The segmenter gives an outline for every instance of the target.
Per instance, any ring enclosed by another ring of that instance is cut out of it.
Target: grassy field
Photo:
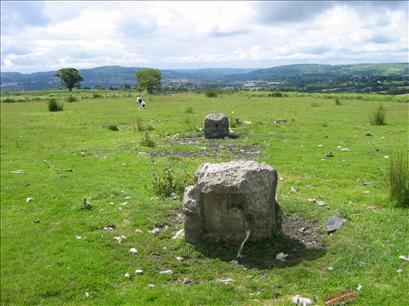
[[[204,94],[192,93],[144,97],[149,106],[144,112],[136,108],[133,96],[126,93],[115,97],[98,96],[75,103],[64,103],[64,112],[48,112],[45,100],[1,104],[1,305],[144,305],[291,305],[291,297],[297,294],[308,297],[318,296],[317,305],[322,305],[326,296],[348,289],[356,290],[358,297],[352,305],[403,305],[409,301],[409,263],[399,259],[399,255],[409,255],[409,215],[407,209],[397,208],[389,201],[385,173],[391,151],[399,145],[408,147],[408,103],[391,102],[387,95],[369,99],[339,96],[342,105],[335,105],[336,96],[310,95],[279,97],[255,97],[250,94],[237,94],[208,98]],[[300,217],[316,225],[326,248],[315,249],[301,248],[294,240],[281,237],[279,241],[245,245],[243,252],[245,258],[238,264],[231,263],[237,251],[237,246],[211,245],[195,247],[172,237],[184,225],[180,218],[182,201],[156,196],[152,183],[152,172],[170,166],[174,169],[176,180],[182,184],[191,183],[196,169],[201,163],[225,161],[239,158],[248,158],[268,163],[279,172],[278,200],[286,218]],[[206,113],[219,111],[249,122],[232,128],[239,138],[208,142],[202,138],[200,129]],[[343,228],[328,237],[324,229],[327,219],[337,213],[347,220]],[[369,117],[381,101],[386,110],[386,126],[370,126]],[[141,146],[141,140],[147,135],[137,129],[137,118],[153,128],[149,134],[156,147]],[[274,259],[278,252],[287,252],[290,258],[283,263]],[[168,229],[155,234],[148,232],[159,225],[168,225]],[[326,202],[325,207],[309,202],[309,197]],[[288,119],[287,123],[273,124],[271,119]],[[81,209],[85,197],[92,209]],[[218,282],[220,278],[233,280],[228,285]],[[113,238],[122,235],[128,237],[120,243]],[[117,125],[119,132],[108,129],[108,125]],[[170,269],[173,275],[165,275],[158,272]],[[134,247],[139,252],[132,256],[128,250]],[[107,225],[115,225],[114,231],[104,230]],[[135,275],[135,269],[143,269],[143,275]],[[193,284],[182,284],[185,278],[192,280]],[[44,160],[56,167],[58,171],[48,166]],[[332,159],[325,156],[333,151]],[[369,130],[374,136],[365,136]],[[364,186],[369,180],[375,183]]]

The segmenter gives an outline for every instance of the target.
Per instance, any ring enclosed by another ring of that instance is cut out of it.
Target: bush
[[[337,97],[335,100],[335,105],[342,105],[342,103]]]
[[[107,127],[108,130],[116,131],[120,131],[119,130],[117,126],[118,125],[111,124],[110,123]]]
[[[54,112],[63,111],[63,104],[58,102],[57,101],[55,98],[51,98],[48,102],[48,108],[50,112]]]
[[[268,95],[271,97],[283,97],[283,94],[280,92],[273,92]]]
[[[385,125],[386,123],[385,121],[386,111],[383,106],[384,105],[380,104],[377,109],[372,115],[370,122],[373,125]]]
[[[154,127],[153,126],[144,124],[143,120],[141,118],[137,117],[137,130],[140,131],[150,131],[154,130]]]
[[[100,98],[101,96],[101,94],[97,93],[93,93],[93,98]]]
[[[1,102],[6,103],[13,103],[17,101],[13,98],[11,97],[6,97],[2,99],[1,98]]]
[[[192,107],[188,107],[186,108],[185,109],[185,113],[192,114],[193,112],[193,108]]]
[[[176,193],[180,197],[182,196],[184,191],[185,187],[189,185],[190,180],[186,172],[184,171],[182,176],[181,174],[177,175],[171,165],[159,170],[155,163],[155,162],[152,158],[151,162],[152,170],[152,179],[151,181],[155,194],[159,196],[170,197],[172,193]]]
[[[144,137],[141,139],[140,144],[141,146],[150,147],[155,147],[156,145],[155,141],[149,136],[147,132],[146,132]]]
[[[407,149],[401,148],[392,153],[389,160],[389,164],[387,170],[387,181],[389,189],[389,193],[391,200],[395,201],[396,205],[405,208],[409,208],[409,162],[408,153]]]
[[[214,90],[207,90],[205,93],[206,97],[210,98],[214,98],[218,96],[217,92]]]
[[[71,95],[67,97],[67,102],[71,103],[74,102],[78,102],[78,98],[74,96]]]

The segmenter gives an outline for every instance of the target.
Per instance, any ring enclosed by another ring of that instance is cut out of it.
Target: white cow
[[[143,109],[146,108],[146,104],[144,100],[139,96],[136,98],[137,106]]]

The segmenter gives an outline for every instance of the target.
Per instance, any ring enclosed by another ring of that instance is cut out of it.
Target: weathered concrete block
[[[229,125],[228,118],[222,113],[211,113],[206,116],[204,122],[204,134],[205,138],[209,139],[213,139],[222,138],[229,136]]]
[[[277,229],[277,222],[275,196],[277,181],[277,171],[265,163],[261,164],[253,161],[235,161],[226,163],[212,164],[204,164],[196,171],[196,184],[186,188],[184,196],[185,230],[186,241],[193,242],[204,239],[223,240],[227,242],[242,242],[246,235],[246,231],[250,230],[250,240],[259,240],[273,237]]]

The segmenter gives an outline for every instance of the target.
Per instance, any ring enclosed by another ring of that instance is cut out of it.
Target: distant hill
[[[377,91],[395,93],[405,93],[409,91],[409,63],[388,63],[382,64],[327,65],[311,64],[302,64],[281,66],[263,69],[216,68],[200,69],[172,70],[167,69],[161,70],[163,83],[168,86],[174,86],[174,88],[243,88],[254,89],[258,88],[287,91],[289,90],[315,92],[338,91],[367,92]],[[113,87],[118,87],[125,84],[136,85],[135,74],[141,67],[104,66],[90,69],[81,69],[80,72],[84,79],[80,86],[93,88],[99,85],[106,88]],[[59,88],[61,85],[58,78],[54,77],[54,71],[25,74],[14,72],[1,72],[1,91],[35,90]],[[250,81],[261,83],[256,85],[249,85]]]

